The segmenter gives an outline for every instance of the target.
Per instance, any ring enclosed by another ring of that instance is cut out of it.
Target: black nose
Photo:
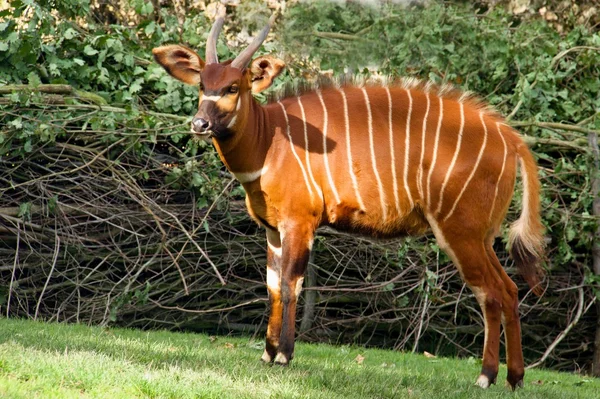
[[[210,122],[202,118],[194,118],[192,121],[192,129],[196,132],[201,133],[207,130],[210,126]]]

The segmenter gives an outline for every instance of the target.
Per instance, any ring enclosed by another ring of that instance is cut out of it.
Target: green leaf
[[[0,41],[0,51],[7,51],[9,48],[9,44],[4,41]]]
[[[31,140],[26,140],[23,146],[24,151],[28,153],[30,153],[31,152],[33,148],[32,145]]]
[[[78,32],[74,29],[73,28],[69,28],[64,32],[63,37],[69,40],[70,40],[77,36]]]
[[[86,45],[83,50],[86,55],[92,56],[98,54],[98,51],[95,49],[90,45]]]
[[[28,82],[30,86],[36,87],[40,85],[42,83],[40,78],[36,72],[32,71],[27,76]]]
[[[144,31],[147,36],[151,36],[155,31],[156,25],[154,21],[152,21],[145,27]]]

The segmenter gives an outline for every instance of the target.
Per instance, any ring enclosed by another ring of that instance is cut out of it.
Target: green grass
[[[80,325],[49,324],[29,321],[0,319],[0,398],[7,398],[265,398],[503,398],[599,398],[600,381],[573,374],[537,370],[527,372],[525,388],[513,393],[504,387],[506,368],[502,365],[499,378],[502,382],[486,391],[474,386],[480,365],[477,360],[431,359],[421,355],[343,346],[339,347],[301,343],[297,345],[296,357],[289,368],[274,367],[260,363],[263,343],[246,338],[214,337],[199,334],[92,328]],[[365,356],[361,365],[356,360],[358,355]]]

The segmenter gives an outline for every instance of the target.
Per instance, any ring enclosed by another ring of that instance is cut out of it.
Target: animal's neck
[[[269,125],[269,116],[265,109],[251,96],[247,100],[249,103],[247,107],[242,106],[242,110],[245,110],[246,115],[239,115],[241,121],[235,127],[235,131],[233,135],[229,140],[221,141],[213,138],[213,142],[222,161],[228,169],[244,184],[244,179],[240,179],[241,173],[249,173],[254,172],[263,168],[265,156],[272,140],[273,134],[273,130]]]

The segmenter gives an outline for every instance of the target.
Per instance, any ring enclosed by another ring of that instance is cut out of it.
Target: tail
[[[540,188],[537,165],[527,146],[523,144],[518,149],[519,161],[523,186],[522,212],[519,218],[511,225],[509,233],[509,252],[519,271],[534,293],[539,296],[544,292],[540,283],[544,276],[544,271],[540,265],[544,255],[544,240],[543,235],[544,229],[540,217]]]

